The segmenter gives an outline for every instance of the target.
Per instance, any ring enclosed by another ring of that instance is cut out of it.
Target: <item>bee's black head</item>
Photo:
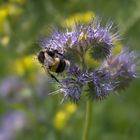
[[[56,56],[55,55],[55,50],[51,50],[53,51],[47,51],[47,54],[52,57]]]
[[[43,51],[40,51],[39,55],[38,53],[38,59],[41,64],[44,64],[45,56],[44,52]]]

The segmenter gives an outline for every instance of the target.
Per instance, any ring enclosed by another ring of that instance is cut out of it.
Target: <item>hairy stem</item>
[[[88,100],[86,104],[86,115],[85,113],[86,117],[85,115],[85,121],[83,133],[82,140],[88,140],[89,137],[90,127],[92,120],[92,101]]]
[[[90,130],[90,126],[92,121],[92,101],[88,100],[87,99],[86,106],[85,119],[83,132],[82,139],[83,140],[88,140]],[[82,68],[84,72],[86,69],[85,56],[84,54],[81,58],[82,62]]]

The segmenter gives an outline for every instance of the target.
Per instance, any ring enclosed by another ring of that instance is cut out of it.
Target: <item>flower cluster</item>
[[[65,31],[56,30],[51,37],[44,37],[39,40],[39,46],[44,49],[51,50],[56,50],[60,53],[65,56],[67,60],[69,60],[71,64],[69,70],[65,74],[66,76],[60,82],[60,89],[53,93],[63,93],[64,97],[63,100],[68,98],[72,101],[77,102],[80,98],[83,90],[88,90],[87,95],[92,99],[100,99],[107,96],[114,91],[118,91],[127,88],[132,79],[138,76],[137,72],[138,68],[137,66],[138,62],[138,55],[135,51],[130,51],[129,47],[125,47],[120,54],[113,55],[112,50],[114,44],[119,38],[118,32],[116,32],[112,22],[108,22],[106,25],[102,25],[101,18],[94,18],[87,24],[83,24],[79,22],[74,24],[71,28],[66,27]],[[101,66],[97,69],[96,68],[92,68],[85,63],[85,56],[89,51],[91,59],[95,59],[97,61],[102,62]],[[78,57],[73,62],[71,61],[74,56]],[[72,56],[68,54],[71,52]]]

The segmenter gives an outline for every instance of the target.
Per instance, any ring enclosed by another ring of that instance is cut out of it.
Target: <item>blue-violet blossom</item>
[[[119,34],[116,32],[112,22],[110,22],[103,26],[99,17],[92,20],[87,24],[83,24],[79,22],[74,25],[70,28],[66,27],[66,30],[62,32],[62,31],[58,29],[49,37],[44,37],[39,40],[39,46],[44,49],[45,47],[49,50],[56,50],[65,56],[67,60],[69,60],[71,64],[69,70],[65,73],[65,77],[63,77],[59,84],[60,88],[52,94],[61,93],[65,96],[62,100],[69,99],[72,101],[77,102],[80,98],[83,90],[87,90],[87,95],[92,99],[101,99],[105,97],[114,91],[118,91],[127,88],[129,84],[133,78],[139,77],[137,73],[138,67],[137,68],[138,60],[138,54],[134,51],[130,51],[129,47],[125,47],[120,54],[114,55],[112,53],[112,48],[114,47],[114,43],[119,39]],[[101,66],[97,69],[90,68],[85,62],[85,58],[87,51],[90,52],[90,58],[98,61],[102,60]],[[79,59],[75,59],[73,63],[71,60],[75,56]],[[71,51],[73,56],[69,55]]]

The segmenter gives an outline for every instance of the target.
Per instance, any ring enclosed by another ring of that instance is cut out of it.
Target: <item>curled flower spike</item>
[[[133,79],[137,77],[140,77],[136,72],[140,69],[138,69],[137,65],[138,63],[139,65],[140,61],[138,61],[139,56],[135,51],[131,51],[130,52],[129,47],[125,47],[122,52],[118,55],[116,56],[112,56],[108,58],[106,62],[107,62],[107,67],[106,67],[110,72],[112,76],[111,80],[114,82],[114,81],[118,81],[119,82],[115,89],[115,90],[119,90],[127,88],[129,84],[132,80]]]
[[[92,99],[103,99],[101,98],[105,97],[111,93],[114,89],[117,83],[112,83],[111,78],[112,78],[110,74],[111,73],[109,73],[103,68],[104,69],[96,70],[91,72],[87,72],[82,74],[79,76],[79,80],[83,85],[88,87],[87,91],[87,96]]]
[[[113,42],[117,40],[118,38],[118,33],[113,33],[113,26],[112,22],[108,23],[105,27],[101,26],[101,20],[98,19],[100,18],[95,18],[88,24],[82,24],[79,22],[80,23],[73,25],[69,30],[67,26],[65,34],[58,29],[53,33],[51,37],[44,37],[39,40],[39,46],[42,48],[46,48],[50,50],[57,50],[58,52],[63,54],[64,52],[70,50],[68,49],[73,49],[75,50],[81,55],[85,54],[88,49],[91,49],[91,54],[92,58],[97,59],[102,59],[107,57],[110,53],[113,46]]]
[[[52,35],[51,37],[44,37],[40,38],[38,42],[39,42],[39,46],[44,49],[44,48],[50,50],[58,50],[59,52],[59,53],[63,54],[67,45],[68,39],[69,39],[69,35],[60,31],[58,28]]]
[[[71,65],[71,67],[70,67],[68,72],[67,72],[69,76],[73,76],[78,77],[82,72],[79,66]]]
[[[93,73],[93,84],[95,85],[93,85],[95,93],[95,97],[97,98],[101,98],[100,99],[111,93],[113,91],[115,86],[113,84],[110,79],[111,79],[111,75],[108,73],[107,73],[102,69],[103,70],[98,70],[94,72]]]
[[[68,99],[73,102],[77,102],[80,98],[82,91],[82,86],[83,88],[82,84],[74,79],[70,78],[66,78],[61,81],[60,89],[49,94],[55,94],[62,93],[64,96],[61,102],[65,101],[64,100],[64,99]]]
[[[113,23],[111,22],[105,25],[105,27],[102,27],[101,24],[101,20],[99,20],[98,18],[94,20],[93,21],[89,26],[90,26],[88,30],[88,37],[90,41],[91,39],[91,50],[90,55],[91,53],[92,58],[97,59],[95,60],[103,59],[109,56],[114,45],[113,44],[115,41],[119,39],[119,37],[118,32],[114,33],[113,28]]]
[[[82,90],[82,84],[79,82],[71,78],[66,78],[68,79],[65,79],[61,82],[62,86],[60,90],[61,90],[61,91],[64,95],[64,99],[67,98],[69,98],[71,101],[76,102],[80,99],[81,94]]]
[[[108,23],[105,27],[101,26],[101,20],[98,18],[94,18],[88,25],[80,24],[80,23],[76,25],[73,27],[71,32],[70,33],[71,39],[70,37],[71,42],[70,47],[77,50],[77,52],[82,54],[86,52],[89,48],[91,50],[91,54],[92,58],[97,59],[103,59],[110,55],[112,47],[113,47],[113,42],[117,40],[118,40],[119,36],[117,31],[117,33],[113,33],[113,24],[112,22]]]
[[[112,22],[108,22],[106,25],[102,26],[101,19],[95,17],[92,21],[87,24],[83,24],[79,22],[74,24],[70,28],[66,27],[65,33],[57,29],[50,37],[45,37],[39,40],[39,45],[44,50],[39,52],[41,52],[39,56],[41,59],[42,64],[51,77],[55,79],[59,84],[60,88],[56,91],[49,94],[55,94],[62,93],[64,96],[62,100],[68,99],[71,101],[76,102],[80,99],[81,95],[84,90],[88,89],[87,95],[92,99],[101,99],[105,97],[114,91],[119,91],[119,90],[127,88],[130,82],[136,77],[140,77],[137,73],[138,67],[136,66],[140,63],[138,61],[139,55],[134,51],[130,51],[128,47],[124,48],[120,54],[114,56],[112,53],[112,49],[114,46],[114,42],[119,39],[118,32],[115,32]],[[91,67],[86,64],[85,58],[86,54],[90,54],[90,59],[96,59],[96,61],[103,60],[102,66],[97,69]],[[61,81],[55,77],[55,71],[58,75],[58,72],[65,75]],[[65,68],[67,64],[67,69]],[[51,60],[51,62],[47,61]]]

